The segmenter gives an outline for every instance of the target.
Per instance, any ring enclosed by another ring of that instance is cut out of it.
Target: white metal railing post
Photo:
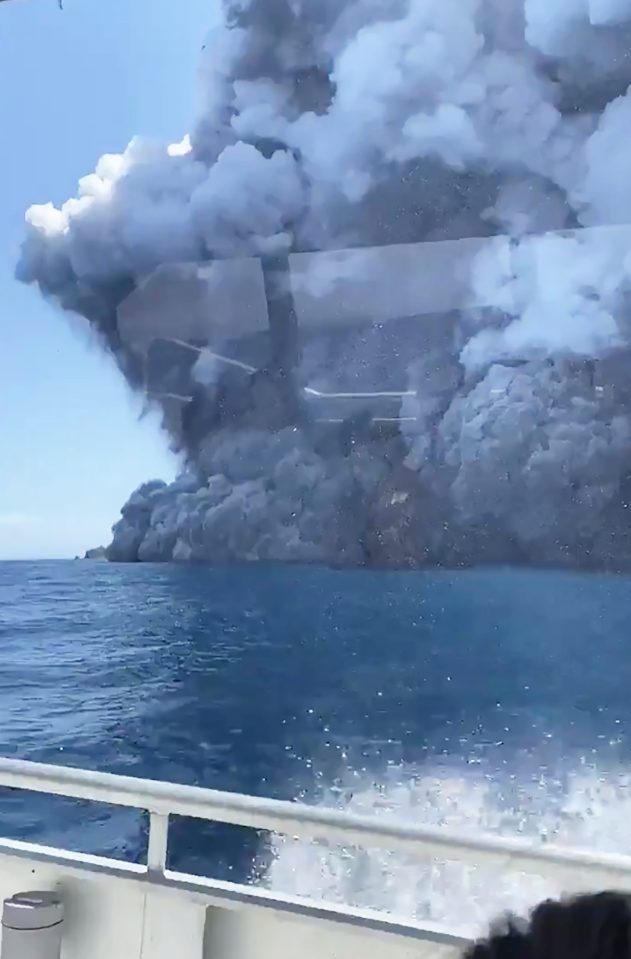
[[[168,838],[169,816],[164,814],[150,812],[147,862],[148,872],[161,875],[165,872],[168,846]]]

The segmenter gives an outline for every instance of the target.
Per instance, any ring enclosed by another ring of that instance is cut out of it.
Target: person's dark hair
[[[631,959],[631,897],[622,893],[602,892],[558,901],[546,901],[537,906],[526,921],[510,916],[493,926],[488,937],[472,944],[466,951],[464,959]]]

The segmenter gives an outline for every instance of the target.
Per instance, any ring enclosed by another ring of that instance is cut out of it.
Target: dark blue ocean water
[[[258,567],[224,569],[55,562],[47,563],[0,563],[0,754],[284,798],[304,794],[314,801],[347,787],[350,774],[378,785],[399,769],[421,769],[435,763],[486,763],[489,770],[517,763],[535,777],[570,756],[627,764],[631,742],[631,579],[503,570],[451,573],[344,572],[321,569]],[[142,856],[146,825],[134,812],[7,792],[0,796],[0,834],[119,856]],[[170,856],[173,865],[225,875],[247,875],[261,839],[232,828],[177,822]]]

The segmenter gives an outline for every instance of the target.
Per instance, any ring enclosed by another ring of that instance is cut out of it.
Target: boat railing
[[[339,954],[377,956],[385,934],[392,957],[457,957],[471,930],[409,919],[286,895],[253,884],[248,886],[174,872],[167,867],[170,816],[179,816],[240,826],[304,840],[324,841],[327,845],[385,850],[419,858],[419,871],[427,867],[427,860],[493,868],[493,873],[534,874],[553,881],[557,889],[570,892],[588,889],[617,888],[631,890],[631,857],[622,853],[599,854],[521,839],[454,831],[401,820],[389,814],[359,815],[349,811],[223,792],[194,786],[138,779],[100,772],[0,758],[0,786],[135,809],[149,814],[149,834],[146,865],[131,863],[8,840],[0,840],[0,897],[32,887],[62,889],[71,902],[87,903],[106,942],[102,955],[167,956],[169,934],[176,940],[192,914],[186,910],[194,905],[198,910],[184,955],[238,957],[276,955],[271,948],[261,951],[261,936],[278,945],[278,959],[294,954],[296,929],[287,920],[299,920],[303,956],[324,954],[316,949],[317,942]],[[130,950],[117,927],[112,929],[114,901],[127,914],[125,931],[140,929],[145,951]],[[85,955],[88,930],[80,930],[61,957]],[[207,945],[208,930],[231,929],[220,945]],[[208,910],[216,917],[208,924]]]
[[[549,844],[535,844],[530,840],[485,834],[467,834],[405,821],[390,815],[361,815],[343,810],[165,782],[62,766],[54,766],[11,759],[0,759],[0,786],[136,809],[149,813],[149,837],[147,866],[150,871],[163,872],[166,867],[169,817],[173,815],[252,828],[294,837],[405,853],[409,855],[430,856],[478,866],[488,865],[513,871],[548,875],[552,873],[564,874],[578,870],[583,874],[603,875],[631,881],[631,854],[599,853]]]
[[[193,786],[135,778],[90,770],[41,764],[11,759],[0,759],[0,786],[103,803],[149,812],[148,870],[162,872],[166,869],[169,817],[174,815],[268,831],[288,836],[405,853],[409,855],[430,856],[479,866],[486,865],[521,872],[549,875],[580,871],[582,875],[606,876],[613,880],[631,880],[631,855],[596,853],[549,844],[535,844],[530,840],[485,834],[467,834],[406,821],[389,815],[360,815],[344,810],[251,796]]]

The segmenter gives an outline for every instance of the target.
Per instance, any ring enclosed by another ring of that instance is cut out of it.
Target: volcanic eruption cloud
[[[217,8],[202,54],[202,100],[196,128],[176,145],[133,140],[122,155],[105,155],[60,210],[50,204],[29,208],[17,276],[87,322],[131,385],[161,410],[171,445],[182,452],[185,465],[176,483],[148,482],[131,495],[114,530],[109,559],[203,561],[266,560],[402,566],[516,563],[607,569],[631,569],[631,88],[631,0],[235,0]]]

